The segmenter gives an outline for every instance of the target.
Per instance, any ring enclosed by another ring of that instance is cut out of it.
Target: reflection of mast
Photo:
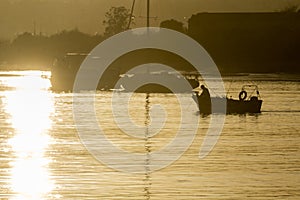
[[[150,191],[151,183],[150,170],[151,170],[149,166],[151,161],[150,152],[151,154],[151,144],[149,140],[149,130],[148,126],[150,125],[150,102],[149,97],[150,99],[150,95],[148,92],[146,95],[146,101],[145,108],[146,112],[145,113],[146,117],[145,124],[146,129],[145,132],[145,149],[146,153],[145,164],[145,180],[144,178],[145,184],[145,189],[144,187],[145,195],[146,199],[150,199]]]

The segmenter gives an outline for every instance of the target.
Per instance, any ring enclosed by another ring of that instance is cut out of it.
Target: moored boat
[[[198,87],[199,83],[197,79],[190,79],[184,76],[179,73],[170,73],[166,71],[158,72],[153,72],[139,73],[127,75],[126,74],[121,76],[119,81],[120,85],[124,86],[124,91],[127,92],[150,93],[190,93],[193,88]],[[143,83],[148,82],[152,84],[145,84]],[[135,86],[140,86],[138,88]],[[190,85],[186,85],[186,83]]]
[[[55,60],[51,69],[51,79],[50,77],[52,87],[51,87],[53,91],[59,91],[57,92],[65,91],[63,92],[73,91],[74,81],[75,83],[76,76],[81,65],[84,60],[90,54],[82,53],[68,53],[62,57]],[[118,73],[113,69],[107,71],[108,76],[103,76],[99,82],[97,86],[97,90],[108,90],[114,87],[116,81],[119,77]],[[95,69],[90,69],[86,71],[86,81],[90,81],[89,75],[94,73]],[[89,58],[94,60],[99,59],[97,56]],[[94,88],[85,88],[88,90],[92,90]]]
[[[198,87],[198,80],[181,74],[183,72],[173,73],[166,71],[161,71],[161,68],[159,64],[155,65],[159,67],[155,67],[154,63],[151,69],[147,69],[147,72],[144,71],[131,74],[122,74],[118,72],[122,70],[123,66],[116,65],[110,68],[102,75],[97,87],[98,90],[115,91],[129,92],[148,93],[182,93],[191,92],[192,88]],[[82,53],[69,53],[64,56],[55,60],[51,69],[51,79],[52,90],[60,92],[63,91],[67,92],[72,91],[77,73],[83,61],[90,54]],[[86,82],[90,81],[88,76],[94,73],[94,69],[90,68],[87,72]],[[97,57],[92,57],[88,59],[100,59]],[[172,91],[168,86],[174,86]],[[123,63],[127,66],[130,64]],[[88,90],[93,88],[85,88]],[[158,55],[158,53],[154,54],[151,55]],[[185,85],[186,82],[190,85]],[[150,84],[143,84],[147,82]],[[160,85],[165,84],[166,86]]]

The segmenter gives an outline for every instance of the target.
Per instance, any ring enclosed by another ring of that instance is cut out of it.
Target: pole
[[[147,0],[147,27],[150,27],[150,0]]]
[[[36,36],[36,21],[33,21],[33,35]]]

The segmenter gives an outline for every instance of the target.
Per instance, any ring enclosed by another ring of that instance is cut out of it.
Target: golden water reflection
[[[51,175],[48,166],[51,161],[49,157],[46,156],[48,146],[51,142],[51,138],[48,133],[48,131],[51,127],[51,121],[50,117],[53,112],[54,104],[52,94],[47,90],[50,85],[48,79],[45,79],[37,73],[34,73],[8,79],[5,83],[7,87],[13,88],[12,90],[6,91],[4,97],[5,107],[5,111],[10,116],[8,120],[14,130],[13,136],[8,142],[11,147],[13,154],[13,160],[10,164],[11,168],[10,173],[10,178],[9,187],[12,193],[14,194],[12,199],[45,199],[54,188],[55,184],[51,179]]]

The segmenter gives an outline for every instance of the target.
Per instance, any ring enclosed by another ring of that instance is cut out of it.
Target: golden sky
[[[102,21],[103,21],[105,12],[112,6],[123,6],[130,8],[132,0],[0,0],[0,38],[12,38],[17,34],[26,31],[33,32],[34,22],[36,25],[36,31],[49,35],[65,29],[69,30],[77,28],[81,31],[92,34],[97,32],[102,34],[103,30]],[[151,21],[151,26],[158,26],[161,20],[174,18],[185,23],[191,15],[200,12],[271,12],[279,10],[290,5],[300,5],[300,0],[151,0],[151,16],[154,17]],[[146,0],[136,0],[136,4],[135,13],[137,26],[142,26],[146,20],[144,18],[145,14]]]

